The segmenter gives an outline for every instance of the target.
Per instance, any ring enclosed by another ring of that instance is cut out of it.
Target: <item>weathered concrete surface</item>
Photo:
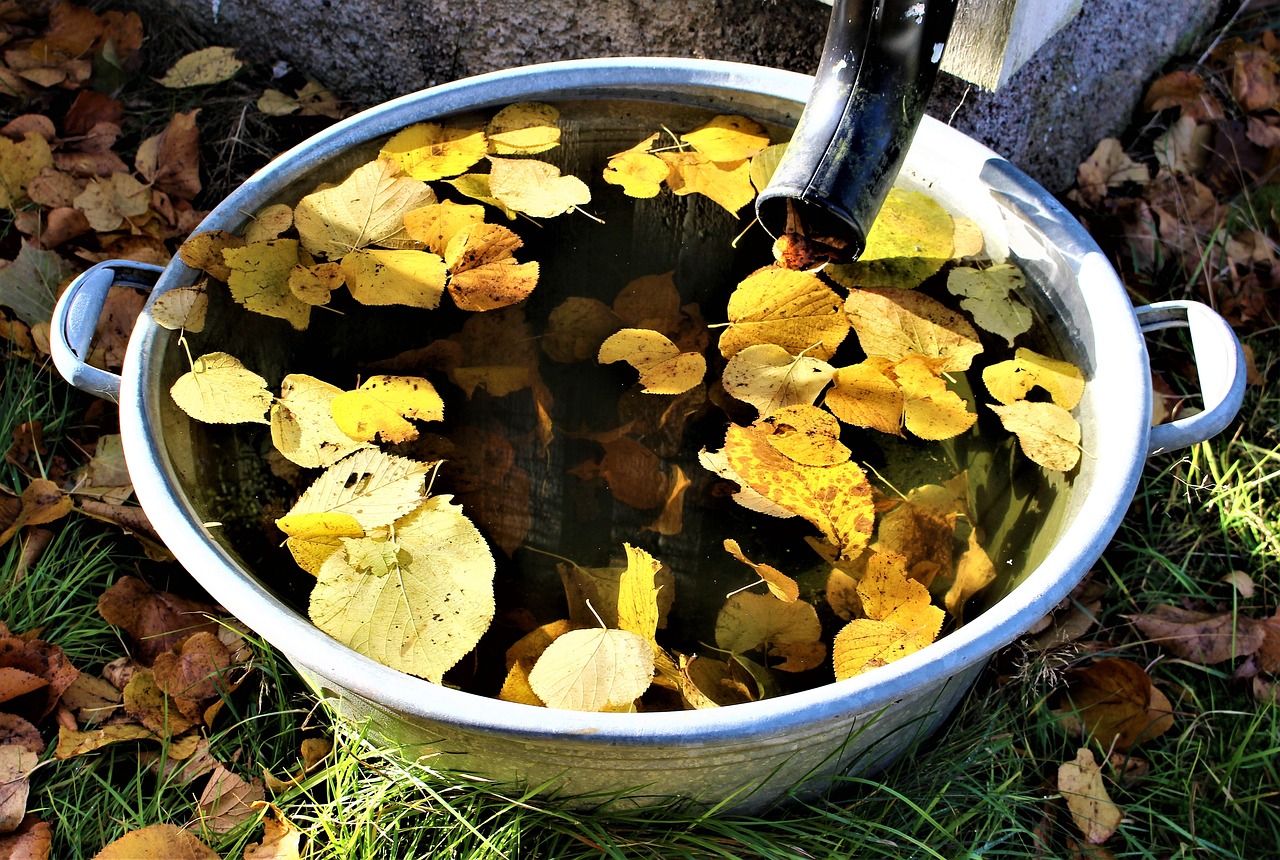
[[[709,57],[811,72],[815,70],[830,8],[813,0],[458,0],[211,0],[162,0],[188,17],[218,43],[236,45],[258,58],[283,60],[361,107],[434,84],[495,69],[569,58],[636,55]],[[1215,16],[1222,0],[1087,0],[1080,15],[1053,38],[1001,90],[986,93],[942,74],[929,112],[947,120],[1007,157],[1051,190],[1060,192],[1073,181],[1076,166],[1100,138],[1124,127],[1149,78]]]

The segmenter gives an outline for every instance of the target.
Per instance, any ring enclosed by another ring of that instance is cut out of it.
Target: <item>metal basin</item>
[[[819,791],[830,774],[881,768],[913,740],[933,731],[956,705],[992,653],[1014,640],[1066,596],[1106,547],[1132,497],[1146,457],[1211,437],[1229,423],[1241,403],[1244,371],[1238,343],[1222,319],[1202,305],[1180,302],[1133,309],[1116,275],[1091,239],[1052,197],[998,155],[940,123],[926,118],[912,146],[898,184],[927,192],[948,209],[977,221],[993,255],[1018,263],[1028,274],[1027,299],[1088,379],[1078,410],[1086,455],[1029,553],[1036,559],[999,599],[959,629],[921,651],[859,677],[764,701],[709,710],[635,714],[600,714],[540,709],[481,697],[401,674],[345,648],[315,627],[281,593],[278,579],[267,581],[247,567],[220,528],[203,524],[223,518],[229,499],[210,499],[200,488],[208,474],[258,465],[220,461],[217,447],[169,402],[168,387],[187,362],[175,334],[157,327],[145,313],[136,324],[121,377],[87,368],[81,360],[110,283],[149,280],[131,264],[102,264],[75,281],[60,300],[53,325],[55,358],[61,373],[82,387],[119,400],[125,452],[136,491],[152,523],[187,570],[227,609],[285,654],[321,695],[334,698],[345,715],[370,721],[375,734],[440,757],[435,765],[531,785],[546,784],[566,798],[626,796],[639,804],[680,797],[741,810],[757,809],[794,790]],[[745,114],[783,129],[795,124],[813,80],[797,74],[742,65],[692,60],[620,59],[558,63],[475,77],[401,98],[345,121],[273,161],[218,207],[201,228],[238,230],[251,213],[363,147],[413,122],[525,100],[605,100]],[[1150,379],[1144,329],[1190,325],[1204,393],[1203,412],[1170,425],[1150,429]],[[271,347],[273,329],[239,334],[246,364],[261,370]],[[159,273],[155,293],[194,282],[195,273],[176,261]]]

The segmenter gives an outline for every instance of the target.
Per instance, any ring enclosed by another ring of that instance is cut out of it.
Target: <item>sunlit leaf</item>
[[[282,380],[280,397],[272,404],[270,418],[273,445],[288,459],[305,468],[320,468],[329,466],[358,449],[368,447],[370,442],[356,439],[341,430],[335,421],[331,410],[333,399],[342,393],[342,389],[306,374],[290,374]]]
[[[836,370],[826,362],[808,355],[794,356],[785,349],[772,343],[763,343],[744,347],[730,358],[721,374],[721,383],[730,395],[754,406],[763,418],[780,409],[798,405],[812,405],[832,378]]]
[[[1083,373],[1074,364],[1045,356],[1025,348],[1018,348],[1014,358],[989,366],[983,370],[982,378],[990,394],[1003,404],[1010,404],[1024,399],[1032,388],[1039,387],[1050,394],[1054,403],[1066,410],[1073,409],[1079,402],[1083,394],[1084,384]]]
[[[335,260],[355,249],[372,246],[412,250],[418,243],[404,230],[405,213],[437,201],[430,187],[401,173],[396,163],[383,158],[359,166],[340,184],[316,191],[303,197],[294,209],[294,221],[303,247],[312,254]]]
[[[379,158],[390,160],[405,174],[415,180],[426,182],[459,175],[484,157],[489,147],[480,128],[450,126],[425,122],[406,127],[388,140],[379,153]]]
[[[769,144],[768,135],[763,126],[746,117],[734,115],[717,115],[704,125],[690,132],[680,135],[680,139],[712,162],[735,162],[753,157]]]
[[[682,353],[677,345],[661,333],[646,329],[624,328],[611,335],[601,344],[597,358],[603,364],[624,360],[640,373],[639,381],[646,393],[674,395],[682,393],[701,383],[706,370],[706,362],[702,355],[694,353]]]
[[[948,273],[947,286],[949,293],[963,297],[959,306],[971,315],[980,328],[1004,338],[1011,347],[1016,336],[1029,330],[1033,322],[1033,314],[1014,294],[1025,285],[1025,277],[1017,267],[1009,264],[998,264],[985,269],[958,266]]]
[[[488,184],[492,195],[505,206],[535,218],[548,218],[563,214],[591,201],[590,189],[577,177],[562,174],[558,168],[548,163],[531,159],[492,158]]]
[[[341,432],[354,439],[369,443],[376,437],[393,444],[413,440],[419,432],[408,420],[439,421],[443,419],[444,403],[429,380],[417,377],[378,375],[368,378],[358,389],[335,395],[329,402],[334,421]]]
[[[757,344],[774,344],[794,356],[804,354],[823,361],[830,358],[848,333],[850,325],[839,297],[814,274],[775,267],[766,267],[755,272],[739,283],[729,299],[727,310],[729,325],[720,336],[719,348],[724,358],[731,358],[746,347]]]
[[[239,247],[225,247],[222,254],[228,269],[227,283],[233,298],[250,311],[286,320],[294,329],[303,330],[309,323],[311,306],[298,300],[289,288],[289,282],[292,271],[299,263],[299,242],[293,239],[277,239]]]
[[[1018,437],[1020,449],[1028,458],[1045,468],[1056,471],[1069,471],[1079,462],[1081,433],[1079,425],[1067,410],[1053,403],[1017,401],[1007,405],[993,404],[989,406],[999,417],[1005,428]]]
[[[983,351],[977,332],[967,320],[926,295],[911,290],[879,289],[861,289],[850,292],[844,307],[866,355],[887,358],[896,361],[914,354],[929,359],[940,372],[962,371],[968,369],[974,357]]]
[[[485,129],[490,151],[496,155],[534,154],[551,149],[559,144],[561,133],[557,123],[560,113],[554,106],[544,103],[520,102],[505,106],[491,119]]]
[[[263,378],[245,368],[237,358],[225,353],[216,352],[204,355],[194,360],[192,370],[180,376],[169,391],[175,402],[186,413],[197,420],[209,423],[267,423],[266,414],[274,398],[267,389]]]
[[[649,642],[643,637],[629,631],[595,628],[568,632],[556,639],[538,659],[528,677],[531,688],[548,707],[595,712],[629,710],[633,702],[650,687],[654,673],[654,652]]]

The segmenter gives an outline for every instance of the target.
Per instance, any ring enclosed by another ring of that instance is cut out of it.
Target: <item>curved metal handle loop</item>
[[[1227,427],[1237,414],[1243,401],[1245,385],[1245,363],[1241,344],[1228,323],[1216,312],[1202,303],[1189,301],[1170,301],[1134,308],[1143,333],[1170,328],[1190,328],[1193,352],[1204,400],[1204,410],[1191,416],[1150,428],[1147,456],[1194,445],[1213,437]]]
[[[118,402],[121,379],[120,375],[87,365],[86,359],[110,289],[114,286],[133,287],[151,291],[163,271],[163,267],[128,261],[106,261],[95,265],[74,279],[60,297],[55,307],[50,330],[50,350],[55,366],[63,377],[79,389],[112,402]]]

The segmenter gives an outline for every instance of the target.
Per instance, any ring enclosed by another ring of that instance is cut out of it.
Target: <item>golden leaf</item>
[[[834,466],[816,467],[799,464],[776,451],[767,441],[767,434],[757,429],[730,425],[723,450],[730,466],[753,489],[770,501],[792,511],[817,526],[827,540],[837,548],[841,558],[852,558],[866,545],[872,531],[874,514],[870,485],[861,469],[851,460]]]
[[[394,522],[395,548],[390,555],[378,551],[374,557],[386,561],[386,574],[373,566],[362,569],[351,561],[353,544],[358,554],[374,549],[364,543],[370,539],[344,539],[347,553],[334,553],[323,564],[310,600],[310,616],[317,626],[346,645],[386,665],[440,683],[445,672],[472,650],[492,621],[494,610],[493,578],[496,564],[484,538],[459,507],[443,497],[429,497],[418,509]]]
[[[405,213],[437,201],[428,185],[401,174],[396,162],[380,159],[358,167],[342,183],[313,192],[303,197],[294,209],[294,222],[303,246],[309,253],[335,260],[355,249],[371,246],[405,249],[416,248],[418,243],[406,233],[404,223]]]
[[[863,350],[869,356],[884,357],[896,361],[911,355],[918,355],[930,360],[939,372],[962,371],[968,369],[974,357],[983,351],[977,333],[968,321],[930,297],[910,290],[880,289],[862,289],[851,292],[846,301],[845,308]]]
[[[959,623],[963,623],[963,609],[969,599],[992,583],[997,576],[993,563],[984,548],[978,543],[976,529],[970,531],[968,547],[957,563],[955,579],[945,594],[943,602],[947,610]]]
[[[663,565],[644,550],[624,543],[627,563],[618,580],[618,594],[616,610],[618,628],[639,635],[648,641],[656,648],[656,633],[661,615],[658,598],[661,586],[657,576]]]
[[[184,330],[190,333],[198,333],[203,330],[208,307],[208,296],[205,282],[186,287],[175,287],[155,296],[148,306],[148,311],[157,324],[164,328],[172,330]]]
[[[882,358],[869,358],[861,363],[836,370],[833,377],[833,385],[822,402],[838,419],[854,426],[866,427],[901,436],[905,409],[905,397],[895,378],[891,376],[892,362]]]
[[[1017,436],[1021,450],[1028,458],[1045,468],[1055,471],[1069,471],[1079,462],[1081,433],[1079,425],[1067,410],[1053,403],[1016,401],[1007,405],[989,405],[998,416],[1006,429]]]
[[[955,392],[949,389],[943,379],[935,374],[931,360],[918,355],[911,355],[895,363],[892,372],[903,394],[904,406],[903,423],[907,430],[922,439],[931,440],[949,439],[966,431],[977,421],[977,415],[967,411],[968,404]]]
[[[700,383],[706,371],[706,362],[702,355],[695,353],[682,353],[677,345],[661,333],[647,329],[624,328],[608,337],[601,345],[597,357],[601,364],[625,361],[640,373],[639,381],[646,393],[676,395],[687,391]]]
[[[769,137],[763,126],[746,117],[733,115],[718,115],[702,126],[679,137],[712,162],[735,162],[750,158],[764,149],[769,143]]]
[[[305,374],[291,374],[282,379],[280,396],[271,407],[270,417],[272,441],[277,450],[289,460],[305,468],[321,468],[330,466],[358,449],[370,447],[369,442],[355,439],[343,432],[333,418],[331,407],[333,399],[343,393],[341,388]]]
[[[736,654],[762,649],[770,656],[784,656],[783,663],[771,667],[785,671],[802,671],[812,668],[825,658],[825,647],[821,641],[821,625],[814,607],[805,601],[784,602],[773,595],[741,592],[729,598],[718,614],[715,627],[715,636],[718,647]]]
[[[433,465],[383,453],[374,447],[358,451],[328,468],[304,491],[287,515],[322,513],[350,514],[366,531],[389,525],[421,505],[424,497],[425,475]]]
[[[607,183],[620,186],[626,195],[636,198],[651,198],[660,194],[662,182],[666,180],[670,170],[666,162],[649,151],[660,135],[656,133],[634,147],[610,158],[603,172],[603,178]]]
[[[415,180],[426,182],[460,175],[484,157],[488,148],[483,131],[478,128],[448,126],[427,122],[406,127],[388,140],[379,153],[379,158],[394,162],[402,172]]]
[[[729,324],[720,337],[719,348],[724,358],[730,358],[750,345],[773,343],[793,355],[806,354],[822,360],[830,358],[848,333],[850,324],[837,295],[814,274],[772,266],[758,270],[739,283],[729,300],[727,310]]]
[[[235,57],[235,48],[214,46],[188,53],[176,62],[157,83],[167,88],[185,88],[211,85],[231,79],[243,67],[244,63]]]
[[[301,302],[312,306],[328,304],[333,292],[344,284],[345,280],[341,263],[333,262],[325,262],[309,265],[299,263],[289,272],[288,287],[291,294]]]
[[[424,244],[429,251],[443,257],[451,239],[462,229],[484,221],[484,207],[479,205],[456,203],[452,201],[440,201],[406,212],[404,218],[405,230],[409,237]]]
[[[446,284],[446,268],[442,259],[432,252],[415,250],[356,249],[346,254],[341,261],[341,273],[353,298],[365,305],[403,305],[433,310],[438,306]]]
[[[768,443],[783,455],[799,464],[807,466],[834,466],[849,460],[852,455],[851,450],[839,441],[840,429],[837,419],[829,413],[815,406],[802,404],[776,410],[766,418],[761,419],[757,424],[769,428],[772,432],[767,437]]]
[[[379,436],[384,442],[395,444],[416,439],[419,431],[405,419],[411,418],[423,421],[439,421],[443,419],[444,403],[429,380],[418,377],[379,375],[368,378],[357,390],[344,392],[334,396],[330,402],[333,419],[340,430],[353,439],[368,442]]]
[[[448,184],[452,186],[460,193],[466,196],[492,206],[501,210],[509,220],[513,220],[517,217],[518,213],[493,195],[490,185],[490,178],[488,174],[465,174],[455,179],[447,180]]]
[[[551,149],[559,144],[561,133],[557,123],[560,113],[553,105],[533,102],[520,102],[505,106],[491,119],[485,130],[490,152],[498,155],[533,154]]]
[[[724,549],[739,561],[750,567],[766,585],[771,595],[784,603],[792,603],[799,599],[799,588],[795,580],[770,565],[756,563],[747,558],[736,541],[731,539],[726,539],[723,543]]]
[[[1029,330],[1033,322],[1032,311],[1011,293],[1024,287],[1025,277],[1018,267],[1008,264],[998,264],[985,269],[957,267],[948,272],[947,289],[954,295],[963,296],[959,306],[971,314],[976,324],[987,331],[1005,338],[1009,346],[1013,345],[1016,336]]]
[[[492,158],[488,184],[492,195],[507,207],[535,218],[548,218],[563,214],[589,202],[591,198],[589,188],[579,178],[569,175],[562,175],[558,168],[546,162],[530,159]]]
[[[179,377],[169,391],[175,403],[192,418],[207,423],[268,423],[265,415],[273,400],[263,378],[245,368],[239,360],[225,353],[216,352],[204,355],[194,360],[192,370]]]
[[[831,379],[836,370],[825,361],[806,355],[795,357],[784,348],[769,342],[745,347],[730,358],[721,374],[721,384],[730,395],[755,407],[763,418],[782,408],[799,405],[812,405]]]
[[[1078,750],[1076,758],[1072,761],[1061,764],[1058,769],[1058,789],[1065,799],[1073,820],[1089,844],[1098,845],[1106,841],[1120,825],[1123,819],[1123,811],[1111,801],[1104,784],[1101,767],[1097,763],[1091,750],[1086,747]]]
[[[293,225],[293,208],[286,204],[280,203],[267,206],[255,214],[245,228],[243,236],[246,243],[271,240],[279,237]]]
[[[152,825],[128,832],[107,845],[94,856],[93,860],[180,860],[220,860],[220,855],[200,841],[196,836],[174,824],[163,823]]]
[[[838,633],[833,644],[833,657],[837,681],[849,678],[913,653],[934,641],[945,617],[943,611],[931,604],[928,588],[906,575],[906,559],[895,554],[875,553],[868,559],[866,570],[857,587],[857,594],[867,617],[853,620]]]
[[[1049,393],[1054,403],[1066,410],[1073,409],[1079,402],[1083,394],[1084,384],[1083,374],[1078,367],[1068,362],[1051,358],[1025,348],[1018,348],[1013,359],[989,366],[983,370],[982,378],[990,394],[1003,404],[1007,405],[1024,399],[1031,389],[1038,386]]]
[[[509,667],[507,675],[497,696],[499,700],[539,707],[546,707],[546,705],[533,689],[528,679],[533,663],[522,660],[516,662]]]
[[[0,208],[16,209],[28,200],[27,190],[30,183],[45,167],[52,167],[54,162],[49,142],[37,131],[27,131],[21,141],[16,142],[0,135]]]
[[[186,265],[203,271],[215,279],[225,282],[229,280],[230,270],[222,254],[224,249],[243,247],[246,243],[242,238],[226,231],[215,230],[192,234],[179,248],[178,255]]]
[[[298,565],[314,576],[318,575],[321,567],[331,554],[342,549],[342,538],[364,537],[365,531],[358,521],[349,514],[331,511],[320,512],[291,514],[276,520],[276,526],[288,535],[285,543]]]
[[[825,272],[838,283],[849,288],[865,287],[913,288],[938,271],[954,254],[954,226],[952,218],[936,201],[924,194],[895,188],[890,190],[866,237],[866,247],[855,263],[829,266]]]
[[[703,449],[699,453],[699,463],[705,468],[720,477],[737,485],[739,489],[733,495],[733,500],[743,507],[755,512],[782,519],[798,516],[795,512],[771,501],[752,488],[732,467],[723,451],[714,452]]]
[[[669,188],[679,196],[695,193],[704,195],[734,215],[755,198],[755,191],[751,183],[749,162],[745,160],[724,162],[714,162],[699,152],[658,152],[660,159],[666,164],[668,171],[666,181]]]
[[[464,311],[486,311],[509,306],[525,299],[537,285],[540,265],[535,261],[518,263],[512,255],[523,243],[519,236],[507,228],[499,225],[479,223],[463,227],[451,238],[445,251],[444,260],[449,272],[448,290],[456,305]]]
[[[304,330],[309,323],[311,306],[298,300],[290,291],[289,282],[293,268],[299,263],[299,242],[293,239],[277,239],[240,247],[225,247],[221,253],[229,270],[227,283],[234,300],[252,312],[286,320],[295,330]]]
[[[548,707],[596,712],[631,710],[634,702],[651,684],[655,670],[653,648],[644,637],[627,631],[596,628],[568,632],[556,639],[538,659],[529,675],[529,684],[536,694]]]

